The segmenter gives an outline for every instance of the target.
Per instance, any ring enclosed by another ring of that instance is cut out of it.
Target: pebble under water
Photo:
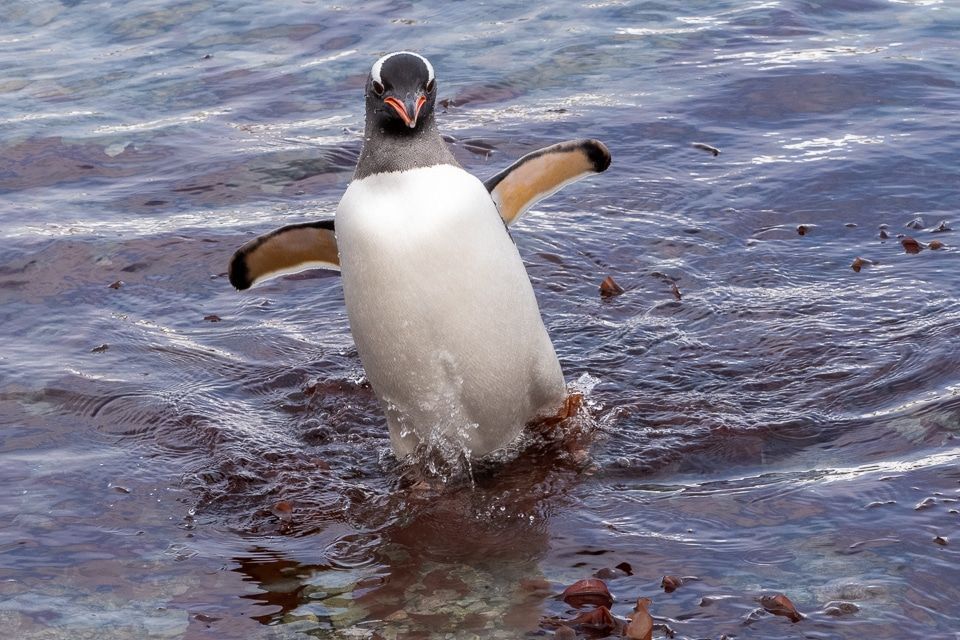
[[[451,3],[174,0],[98,4],[78,0],[38,3],[15,1],[4,5],[0,45],[0,494],[0,637],[185,639],[614,637],[627,631],[638,598],[648,598],[653,638],[956,638],[960,539],[960,257],[957,5],[947,0],[719,0],[704,2]],[[513,230],[570,386],[585,393],[583,411],[548,442],[537,438],[507,459],[429,484],[391,455],[384,418],[366,380],[348,329],[338,274],[304,271],[238,294],[223,273],[232,251],[252,237],[283,225],[330,217],[351,176],[361,145],[364,79],[374,59],[398,48],[423,52],[438,71],[438,122],[463,167],[485,179],[529,151],[566,139],[592,137],[606,142],[614,158],[610,171],[566,188],[535,207]]]

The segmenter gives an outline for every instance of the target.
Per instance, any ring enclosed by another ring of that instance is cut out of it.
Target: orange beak
[[[392,96],[384,98],[384,102],[394,109],[403,121],[410,129],[416,126],[420,110],[426,101],[426,97],[422,95],[418,95],[415,100],[408,100],[406,104],[397,98]]]

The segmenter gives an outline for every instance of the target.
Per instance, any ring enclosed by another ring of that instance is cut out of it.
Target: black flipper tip
[[[229,269],[229,281],[236,289],[242,291],[248,289],[252,286],[252,281],[250,280],[249,273],[246,263],[246,253],[242,248],[234,254],[230,262]]]
[[[610,165],[612,161],[611,155],[607,147],[600,141],[593,139],[589,139],[584,141],[583,147],[589,160],[593,163],[594,170],[598,173],[605,171]]]

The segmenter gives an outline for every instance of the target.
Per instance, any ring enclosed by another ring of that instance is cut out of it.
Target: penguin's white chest
[[[394,448],[400,456],[413,451],[420,443],[478,457],[510,443],[529,420],[541,415],[556,413],[566,394],[561,370],[541,317],[524,265],[483,183],[456,166],[440,165],[406,171],[377,174],[351,183],[343,197],[336,213],[336,233],[347,312],[357,347],[371,385],[385,408]]]

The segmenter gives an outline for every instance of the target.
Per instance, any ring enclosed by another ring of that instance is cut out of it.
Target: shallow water
[[[634,572],[607,580],[623,618],[639,596],[652,597],[651,614],[680,638],[956,638],[959,591],[960,259],[957,6],[935,0],[880,0],[659,3],[603,2],[553,5],[371,2],[360,8],[316,2],[133,1],[114,5],[65,1],[5,3],[0,31],[0,337],[0,626],[13,638],[525,637],[552,634],[549,618],[575,615],[557,596],[574,581],[627,561]],[[237,294],[223,276],[228,257],[247,238],[283,224],[331,216],[359,154],[363,79],[378,54],[402,48],[425,52],[438,70],[442,127],[464,167],[485,178],[532,149],[563,139],[590,136],[606,141],[615,157],[610,171],[562,191],[530,211],[514,232],[569,382],[590,392],[576,428],[586,458],[555,444],[531,447],[512,461],[424,494],[390,454],[385,425],[353,347],[336,274],[308,272]],[[807,617],[797,623],[758,611],[760,595],[784,592]],[[897,234],[946,245],[908,255]],[[601,300],[597,284],[611,274],[627,292]],[[696,577],[668,595],[658,586],[664,574]],[[857,612],[836,616],[835,601],[857,604]],[[692,143],[718,147],[715,157]]]

